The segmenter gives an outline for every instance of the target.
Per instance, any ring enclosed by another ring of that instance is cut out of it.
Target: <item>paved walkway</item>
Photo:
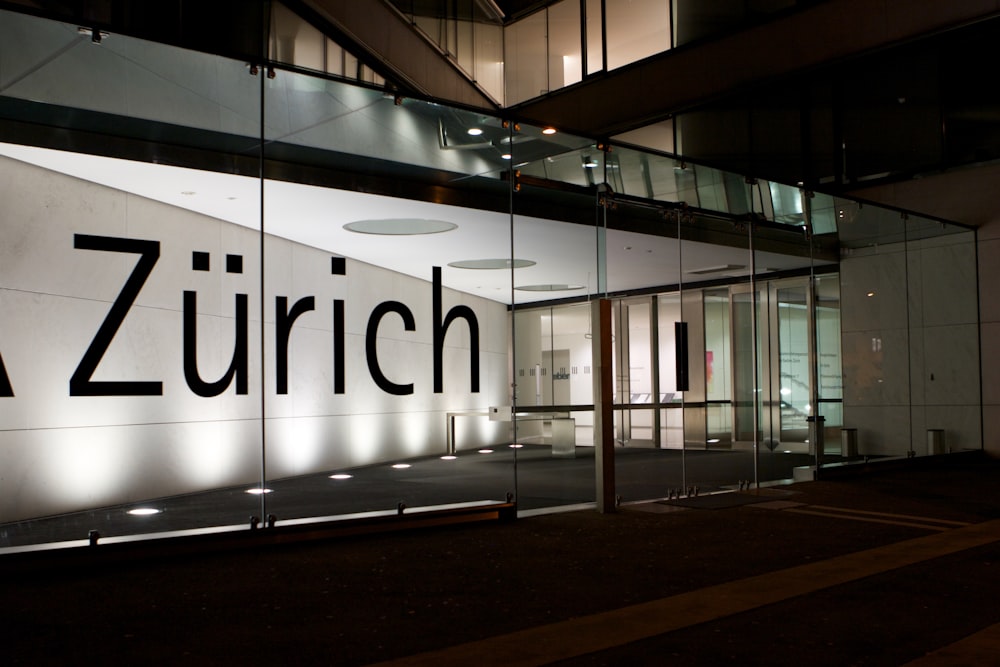
[[[54,570],[9,576],[0,560],[0,625],[3,629],[4,665],[49,665],[91,662],[106,664],[487,665],[744,665],[792,666],[997,664],[1000,608],[1000,462],[962,462],[933,468],[875,472],[855,479],[803,483],[747,494],[630,505],[609,516],[586,511],[532,517],[505,524],[481,524],[224,553],[207,553],[83,569],[69,561]]]
[[[522,666],[543,665],[621,646],[629,643],[740,613],[896,569],[1000,541],[1000,520],[994,520],[881,547],[709,587],[662,599],[521,631],[383,663],[385,667],[493,665]],[[861,512],[823,506],[794,505],[803,508],[786,510],[800,513],[923,527],[935,531],[945,530],[937,519],[879,512]],[[968,641],[948,653],[967,660],[1000,639],[997,632],[985,631],[982,639]],[[1000,658],[1000,653],[991,652],[987,654],[994,665]],[[935,664],[932,658],[925,658],[920,664]],[[944,521],[945,525],[959,525],[964,522]]]

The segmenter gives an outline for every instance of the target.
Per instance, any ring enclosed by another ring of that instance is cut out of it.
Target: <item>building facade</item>
[[[663,35],[624,41],[602,3],[559,3],[505,23],[477,16],[418,15],[413,8],[372,3],[371,11],[390,12],[414,35],[433,38],[471,88],[444,99],[415,90],[399,59],[383,68],[336,26],[336,2],[261,3],[223,38],[190,18],[173,29],[121,8],[43,9],[13,2],[0,16],[0,548],[86,539],[92,529],[106,537],[247,526],[250,515],[289,522],[514,499],[521,512],[741,489],[871,457],[908,457],[981,450],[989,436],[989,309],[984,307],[980,255],[992,248],[972,226],[848,198],[838,191],[724,167],[685,148],[707,145],[701,128],[686,135],[665,119],[611,137],[573,133],[560,118],[531,123],[533,92],[587,86],[587,78],[655,55]],[[683,3],[647,3],[676,23],[663,34],[708,40],[704,18],[685,14]],[[591,8],[607,25],[588,42],[586,20]],[[579,51],[552,41],[557,35],[579,35]],[[530,34],[548,25],[542,54]]]

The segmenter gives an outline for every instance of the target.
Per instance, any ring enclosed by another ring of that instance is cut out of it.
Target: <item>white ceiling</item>
[[[515,285],[580,285],[588,289],[540,292],[515,291],[513,298],[517,304],[596,293],[598,233],[595,227],[523,217],[445,205],[269,180],[263,188],[265,229],[267,233],[429,281],[432,266],[441,266],[445,286],[505,303],[511,303],[510,270],[462,270],[447,266],[452,261],[479,259],[505,259],[511,256],[536,262],[535,266],[515,270]],[[0,155],[254,229],[261,228],[260,181],[255,178],[0,143]],[[704,275],[694,275],[687,272],[726,265],[750,266],[747,250],[685,241],[680,259],[676,239],[615,230],[607,230],[607,291],[616,292],[676,283],[682,258],[685,282],[749,274],[746,267]],[[445,220],[458,226],[454,231],[426,235],[392,236],[353,233],[342,227],[358,220],[413,219]],[[757,271],[790,269],[808,265],[808,259],[758,251],[756,258]]]

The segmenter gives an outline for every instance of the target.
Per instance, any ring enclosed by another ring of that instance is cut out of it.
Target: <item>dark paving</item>
[[[609,516],[586,511],[523,518],[510,523],[460,526],[414,532],[162,559],[146,558],[124,565],[76,569],[71,561],[45,572],[7,572],[0,590],[0,627],[4,627],[4,664],[317,664],[354,665],[393,659],[646,602],[925,536],[932,533],[915,520],[897,521],[888,515],[976,523],[1000,517],[1000,463],[962,458],[926,469],[917,465],[850,478],[783,486],[761,503],[702,509],[660,504],[626,506]],[[742,664],[761,665],[900,665],[1000,621],[1000,542],[930,560],[561,663],[592,665]],[[797,503],[793,509],[821,506],[855,510],[854,518],[795,513],[776,503]],[[864,517],[887,519],[892,523],[874,523]]]

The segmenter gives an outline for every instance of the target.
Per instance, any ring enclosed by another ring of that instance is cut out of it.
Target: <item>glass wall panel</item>
[[[807,418],[813,415],[810,378],[810,330],[809,303],[807,297],[808,286],[802,280],[793,284],[779,283],[776,289],[778,362],[778,396],[773,398],[778,408],[777,418],[780,424],[777,433],[778,446],[784,451],[796,449],[804,452],[809,439]]]
[[[582,79],[582,53],[580,19],[580,4],[578,0],[564,0],[548,7],[548,62],[549,90],[555,90],[576,83]]]
[[[494,100],[503,103],[504,99],[504,31],[503,26],[492,24],[477,22],[473,24],[474,34],[474,79]]]
[[[540,66],[541,62],[547,64],[547,23],[545,11],[540,11],[506,27],[504,36],[505,72],[506,93],[505,104],[509,106],[546,93],[549,89],[549,75],[546,66]]]
[[[595,501],[594,473],[595,451],[592,341],[595,335],[589,295],[597,294],[602,272],[593,198],[587,194],[564,198],[564,216],[574,222],[564,222],[536,217],[537,203],[551,196],[552,191],[525,179],[515,186],[512,245],[514,268],[511,272],[513,279],[514,424],[517,464],[518,510]],[[523,125],[511,128],[512,163],[522,170],[521,175],[545,178],[549,168],[558,169],[562,158],[590,142],[561,133],[546,133],[544,128]]]
[[[602,71],[604,67],[604,40],[603,17],[603,0],[586,0],[586,37],[587,59],[587,75]]]
[[[904,221],[906,228],[906,266],[908,301],[908,336],[910,343],[911,450],[919,456],[980,449],[982,445],[980,410],[981,403],[977,284],[977,266],[974,231],[916,216],[909,216]]]
[[[707,447],[711,449],[732,449],[732,382],[733,374],[731,361],[732,353],[730,318],[730,297],[728,289],[707,290],[704,297],[705,319],[705,366],[707,413]]]
[[[824,417],[826,430],[825,449],[827,453],[839,452],[843,458],[851,455],[847,448],[841,448],[844,437],[841,433],[843,426],[843,381],[841,357],[841,317],[839,276],[835,275],[816,276],[814,291],[817,365],[818,403],[815,414]]]
[[[632,0],[628,2],[608,2],[606,8],[607,69],[611,70],[636,61],[671,48],[670,5],[669,0]]]
[[[515,489],[510,411],[509,319],[511,230],[508,211],[462,207],[471,188],[480,203],[509,202],[509,183],[498,178],[509,162],[499,155],[511,145],[501,120],[282,70],[266,82],[267,156],[272,169],[264,191],[266,287],[265,357],[275,370],[269,377],[266,405],[267,467],[270,512],[281,520],[376,511],[394,513],[399,503],[411,508],[457,503],[501,501]]]
[[[838,230],[844,254],[840,266],[844,389],[843,418],[844,427],[856,429],[859,454],[871,456],[907,456],[913,440],[910,406],[911,382],[908,269],[905,221],[898,213],[882,209],[837,201]]]
[[[0,196],[4,202],[0,251],[0,447],[4,480],[19,480],[0,485],[0,547],[59,541],[114,541],[122,536],[225,525],[249,526],[248,517],[261,513],[260,489],[262,456],[260,362],[260,232],[257,129],[261,77],[250,75],[244,63],[112,34],[97,40],[76,26],[0,11],[0,125],[8,142],[36,141],[46,146],[0,143]],[[23,121],[34,124],[30,137],[13,129]],[[158,141],[169,132],[170,144]]]

